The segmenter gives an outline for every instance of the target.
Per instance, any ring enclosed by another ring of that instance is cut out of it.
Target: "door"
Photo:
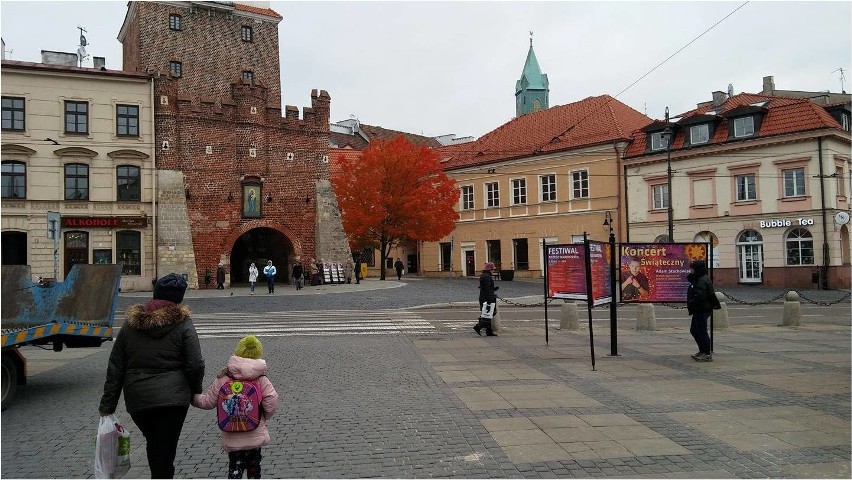
[[[753,230],[746,230],[739,235],[737,239],[737,254],[740,283],[762,283],[762,236],[757,232]]]
[[[65,260],[65,264],[64,277],[66,277],[74,264],[88,264],[89,260],[88,253],[88,233],[84,232],[72,232],[65,233],[65,250],[64,254]]]
[[[465,253],[465,274],[468,276],[476,276],[475,253],[473,250],[466,250]]]

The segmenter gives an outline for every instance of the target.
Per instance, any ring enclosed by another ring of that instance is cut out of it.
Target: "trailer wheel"
[[[0,384],[2,387],[2,399],[0,399],[0,409],[5,410],[11,403],[15,395],[18,382],[18,372],[14,361],[11,355],[4,352],[2,355],[2,374],[0,377]]]

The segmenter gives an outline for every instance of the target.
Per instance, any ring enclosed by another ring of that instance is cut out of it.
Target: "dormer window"
[[[737,138],[748,137],[754,135],[754,116],[749,116],[747,117],[743,117],[737,118],[733,120],[734,130],[734,137]]]
[[[668,134],[665,132],[656,132],[651,134],[651,150],[653,151],[666,149],[668,146]]]
[[[709,124],[701,124],[690,127],[690,144],[693,145],[705,143],[709,141]]]
[[[845,113],[844,112],[841,116],[841,121],[842,129],[847,132],[850,131],[849,115]]]

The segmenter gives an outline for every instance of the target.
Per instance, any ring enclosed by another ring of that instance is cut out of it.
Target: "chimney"
[[[727,99],[728,98],[726,93],[721,91],[714,91],[713,93],[712,91],[713,103],[714,107],[718,107],[722,105]]]
[[[764,76],[763,79],[763,89],[761,93],[769,95],[773,94],[775,89],[774,78],[773,76]]]
[[[105,70],[105,57],[99,57],[95,56],[94,58],[93,56],[93,65],[95,69],[101,69]]]
[[[44,50],[41,50],[42,59],[42,63],[51,65],[72,66],[77,66],[78,62],[78,57],[76,53],[60,52]]]

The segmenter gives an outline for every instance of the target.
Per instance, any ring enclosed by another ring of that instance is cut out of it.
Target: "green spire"
[[[533,48],[532,41],[530,37],[530,45],[525,64],[520,78],[516,83],[516,116],[548,108],[549,104],[549,84],[547,75],[542,73]]]

